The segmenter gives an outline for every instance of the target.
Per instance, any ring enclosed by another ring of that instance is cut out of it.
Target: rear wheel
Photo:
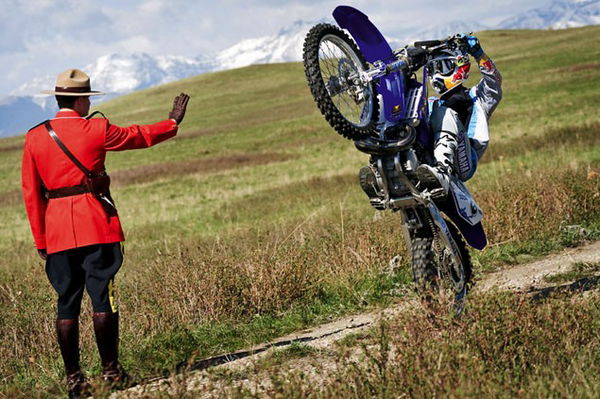
[[[411,243],[413,280],[415,283],[417,289],[420,293],[424,293],[437,286],[437,279],[438,275],[437,270],[434,251],[432,250],[433,240],[432,236],[426,236],[422,237],[414,237]]]
[[[376,130],[376,125],[379,118],[379,108],[376,94],[373,83],[363,83],[360,79],[360,73],[367,69],[367,64],[357,46],[349,36],[336,26],[329,24],[318,24],[309,31],[305,40],[303,50],[303,59],[305,72],[311,92],[322,114],[333,129],[344,137],[354,140],[363,139]]]
[[[465,243],[456,227],[451,222],[446,221],[450,230],[452,240],[458,251],[458,259],[454,256],[452,251],[441,242],[433,238],[429,231],[422,232],[412,238],[413,276],[416,287],[426,301],[433,299],[434,294],[443,295],[445,291],[450,294],[455,311],[459,314],[463,310],[468,289],[472,275],[472,263]]]

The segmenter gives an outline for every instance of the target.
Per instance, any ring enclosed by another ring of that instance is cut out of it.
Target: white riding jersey
[[[455,163],[457,171],[463,181],[471,177],[476,163],[484,153],[489,143],[489,120],[502,97],[502,76],[495,66],[491,59],[484,54],[478,61],[478,64],[482,77],[478,84],[469,90],[469,95],[473,102],[472,110],[465,127],[461,121],[457,112],[444,105],[444,101],[438,98],[431,98],[429,102],[430,108],[430,125],[434,135],[434,139],[438,140],[441,134],[446,133],[454,136],[458,141],[455,156]],[[473,159],[471,147],[476,155],[476,159]]]

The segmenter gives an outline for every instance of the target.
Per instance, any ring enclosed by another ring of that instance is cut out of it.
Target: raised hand
[[[175,120],[178,125],[181,123],[185,115],[187,106],[190,96],[184,93],[182,93],[174,98],[173,107],[169,115],[169,119]]]
[[[469,34],[465,34],[464,37],[465,41],[467,45],[467,50],[469,54],[476,58],[480,58],[483,54],[484,53],[482,49],[479,41],[477,37]]]

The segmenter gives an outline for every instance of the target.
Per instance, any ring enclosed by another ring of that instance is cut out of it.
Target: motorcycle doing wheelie
[[[362,12],[348,6],[338,6],[332,14],[339,26],[322,23],[315,26],[308,33],[304,43],[303,60],[309,87],[317,105],[332,128],[344,137],[353,140],[357,149],[371,156],[369,165],[362,168],[359,174],[360,183],[374,209],[399,211],[407,245],[412,254],[412,272],[417,288],[423,292],[433,287],[450,289],[457,312],[462,309],[472,274],[472,264],[463,238],[472,247],[481,250],[488,244],[481,222],[483,213],[459,178],[452,175],[448,196],[440,189],[423,187],[417,177],[417,167],[423,163],[432,164],[433,135],[428,125],[427,78],[427,61],[433,52],[467,45],[461,35],[440,40],[424,41],[393,51],[383,36]],[[422,80],[417,79],[416,72],[423,67]],[[349,32],[352,40],[340,27]]]

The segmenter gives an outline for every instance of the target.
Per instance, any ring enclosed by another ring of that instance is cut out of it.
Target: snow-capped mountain
[[[560,29],[600,24],[600,0],[566,0],[558,1],[553,2],[547,7],[533,9],[505,20],[500,23],[496,28],[503,29]]]
[[[554,0],[550,6],[533,9],[506,20],[495,26],[488,26],[477,22],[464,20],[452,21],[442,25],[438,24],[418,32],[401,35],[397,38],[388,38],[391,46],[397,48],[418,40],[442,38],[455,33],[476,32],[491,29],[558,29],[600,24],[600,0]],[[317,22],[297,21],[288,28],[282,30],[276,35],[244,40],[237,44],[220,52],[215,59],[215,69],[229,69],[253,64],[298,61],[302,59],[302,44],[308,30],[318,22],[332,22],[328,20],[322,20]]]
[[[114,54],[98,58],[96,62],[84,68],[92,80],[94,86],[106,92],[110,97],[170,82],[210,71],[214,69],[208,60],[203,59],[172,56],[158,56],[154,57],[144,53],[126,55]]]
[[[89,75],[94,89],[104,91],[107,95],[93,98],[96,103],[124,94],[207,72],[236,68],[253,64],[298,61],[302,59],[302,44],[308,30],[318,22],[298,21],[275,35],[245,40],[220,52],[213,58],[198,57],[192,58],[177,56],[152,56],[144,53],[124,54],[113,54],[100,57],[93,63],[81,68]],[[40,90],[54,87],[55,76],[47,75],[33,79],[14,90],[0,104],[0,137],[24,132],[38,121],[51,117],[56,111],[54,96],[40,95]],[[9,121],[9,115],[15,115],[17,111],[22,116]],[[3,114],[8,117],[2,119]]]
[[[107,95],[93,98],[96,103],[138,90],[162,84],[214,70],[215,66],[208,60],[200,57],[190,58],[175,56],[160,56],[154,57],[144,53],[136,53],[128,55],[113,54],[100,57],[93,63],[82,68],[90,77],[94,89],[104,91]],[[58,110],[53,96],[39,94],[40,90],[53,88],[55,83],[55,75],[46,75],[32,80],[24,84],[12,92],[0,102],[0,137],[15,134],[23,133],[36,123],[52,116]]]
[[[134,53],[132,54],[112,54],[99,57],[95,62],[82,68],[91,78],[93,87],[107,93],[108,98],[157,85],[214,70],[214,65],[208,60],[200,57],[192,58],[177,56],[158,56],[154,57],[144,53]],[[54,74],[36,78],[24,84],[10,94],[17,96],[31,96],[37,94],[40,90],[53,88],[55,79]]]
[[[297,21],[289,27],[281,30],[276,35],[244,40],[220,52],[216,57],[216,63],[220,69],[230,69],[255,64],[289,62],[294,61],[298,61],[302,59],[302,48],[304,39],[310,28],[323,20],[315,22]]]

